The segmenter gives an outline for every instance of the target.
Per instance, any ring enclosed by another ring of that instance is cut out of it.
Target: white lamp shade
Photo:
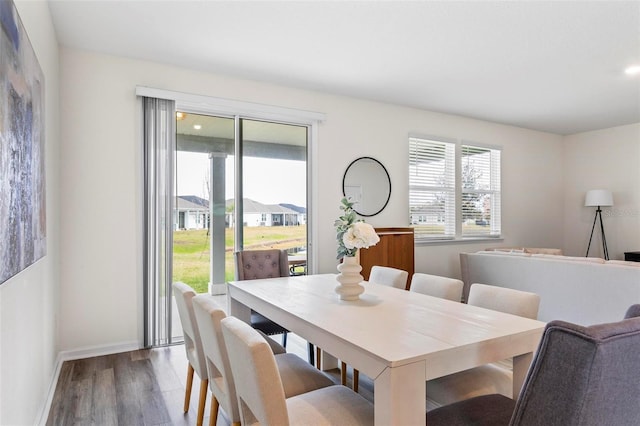
[[[597,189],[599,190],[589,190],[586,195],[585,200],[585,206],[613,206],[613,197],[611,191],[607,190]]]

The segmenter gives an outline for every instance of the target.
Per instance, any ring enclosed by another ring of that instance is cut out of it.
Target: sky
[[[302,161],[269,159],[250,157],[246,157],[244,164],[244,197],[265,204],[272,204],[289,203],[306,208],[306,164]],[[206,176],[209,172],[209,160],[207,154],[186,152],[179,151],[177,155],[177,195],[194,195],[208,199],[206,187]],[[234,191],[233,184],[234,180],[233,155],[226,158],[226,199],[233,198]]]

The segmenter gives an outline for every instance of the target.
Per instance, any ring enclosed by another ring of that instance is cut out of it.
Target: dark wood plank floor
[[[195,425],[200,381],[194,377],[190,408],[187,414],[183,413],[183,405],[188,362],[182,345],[142,350],[65,362],[62,367],[46,425],[118,425],[122,426],[149,425]],[[306,341],[290,333],[287,350],[306,358]],[[361,374],[359,391],[366,398],[373,401],[373,385],[370,379]],[[223,414],[218,417],[217,426],[226,426],[230,423]],[[212,394],[208,393],[204,424],[208,424],[209,402]],[[339,382],[339,369],[328,371],[334,381]],[[349,386],[351,386],[351,369],[349,369]]]

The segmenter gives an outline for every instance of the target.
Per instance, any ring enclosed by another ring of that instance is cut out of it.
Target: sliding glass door
[[[307,161],[308,127],[236,117],[223,117],[176,111],[175,199],[173,210],[172,282],[180,281],[192,286],[198,293],[225,294],[226,282],[235,279],[234,252],[243,249],[275,248],[288,250],[292,257],[292,273],[304,273],[307,263],[303,261],[307,248]],[[177,315],[173,315],[170,343],[181,341],[182,330]]]
[[[307,197],[307,127],[252,120],[241,120],[241,185],[239,185],[241,208],[242,227],[238,227],[238,231],[242,231],[242,235],[238,234],[238,250],[264,249],[268,248],[285,249],[292,255],[302,256],[306,253],[307,237],[307,217],[306,213]]]

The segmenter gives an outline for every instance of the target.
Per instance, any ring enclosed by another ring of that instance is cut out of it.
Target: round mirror
[[[343,179],[343,195],[351,200],[354,204],[354,210],[361,216],[370,217],[379,213],[387,206],[391,193],[391,183],[389,175],[385,167],[377,160],[371,157],[362,157],[353,161],[346,169]]]

